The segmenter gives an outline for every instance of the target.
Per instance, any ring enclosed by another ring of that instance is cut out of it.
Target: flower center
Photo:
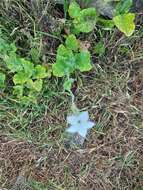
[[[81,124],[81,122],[82,121],[78,120],[78,124]]]

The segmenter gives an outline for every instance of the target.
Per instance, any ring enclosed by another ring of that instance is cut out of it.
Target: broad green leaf
[[[29,74],[28,74],[23,71],[22,71],[18,72],[18,73],[14,75],[13,80],[14,84],[22,84],[26,83],[29,79]]]
[[[23,96],[23,92],[24,88],[23,90],[23,85],[17,85],[12,88],[14,88],[13,93],[15,96],[16,94],[18,98],[19,97]]]
[[[5,74],[4,74],[0,72],[0,88],[3,88],[4,86],[5,81],[6,77]]]
[[[42,90],[43,81],[40,79],[39,79],[35,81],[34,81],[31,79],[30,78],[27,82],[27,87],[31,90],[33,90],[39,92]]]
[[[75,2],[73,2],[70,4],[68,12],[69,12],[69,16],[72,18],[77,18],[79,15],[81,10],[79,4],[74,1]]]
[[[21,59],[17,57],[15,53],[11,53],[8,57],[8,55],[5,55],[4,60],[6,63],[8,69],[12,72],[17,72],[23,70],[23,68],[22,64]]]
[[[34,75],[33,73],[33,78],[39,79],[46,78],[48,75],[47,71],[46,73],[46,68],[45,67],[41,65],[37,65],[35,68]]]
[[[67,48],[68,48],[72,50],[77,50],[79,47],[78,41],[75,36],[75,35],[72,34],[68,36],[65,43]]]
[[[15,53],[17,49],[14,43],[11,44],[7,43],[7,41],[0,37],[0,53],[3,54]]]
[[[115,15],[118,15],[128,13],[131,7],[133,2],[131,1],[133,0],[120,0],[116,7],[115,11]]]
[[[133,13],[126,13],[128,14],[119,15],[114,17],[113,20],[118,29],[122,32],[127,36],[131,36],[133,33],[135,29],[134,18],[135,20],[135,14]]]
[[[92,31],[94,28],[97,21],[97,16],[96,9],[94,8],[89,8],[85,9],[81,11],[79,16],[78,17],[78,18],[73,21],[74,23],[75,28],[78,30],[78,31],[87,33]]]
[[[34,71],[34,67],[33,63],[22,58],[21,57],[21,61],[23,68],[24,72],[27,73],[28,76],[31,77]]]
[[[64,82],[64,90],[66,90],[70,92],[71,90],[72,85],[74,81],[75,80],[71,78],[67,80]]]
[[[77,63],[77,68],[82,72],[91,70],[92,66],[91,63],[90,52],[88,51],[83,51],[79,53],[79,55],[78,53],[76,57]]]
[[[75,56],[73,54],[72,50],[67,49],[64,45],[61,44],[58,49],[57,53],[56,62],[53,66],[53,75],[59,77],[61,77],[68,74],[73,72],[75,70],[76,62]]]

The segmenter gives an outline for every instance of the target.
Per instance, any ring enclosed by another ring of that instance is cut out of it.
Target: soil
[[[91,120],[97,124],[96,128],[93,128],[89,133],[82,149],[67,149],[61,141],[60,138],[61,129],[56,129],[49,133],[47,139],[52,142],[46,146],[42,147],[36,142],[28,141],[23,138],[17,139],[10,137],[10,133],[4,132],[0,134],[0,186],[1,190],[36,190],[29,185],[32,180],[36,181],[44,185],[46,190],[137,190],[143,188],[143,96],[143,60],[142,55],[143,41],[142,37],[133,36],[132,42],[125,40],[120,32],[116,32],[115,39],[110,41],[108,32],[105,39],[107,52],[106,56],[98,58],[93,54],[93,59],[94,67],[92,71],[78,76],[75,86],[72,90],[76,97],[76,103],[79,108],[84,108],[89,110]],[[60,100],[56,97],[53,101],[49,103],[48,107],[51,112],[44,113],[42,118],[34,118],[34,121],[29,124],[28,129],[33,136],[42,132],[50,126],[62,125],[63,129],[66,127],[65,115],[68,113],[69,105],[65,102],[59,105]],[[52,48],[47,42],[51,42],[51,37],[43,38],[45,45],[45,50],[54,53],[57,46],[57,39],[52,40],[53,44]],[[119,45],[129,42],[133,50],[124,55],[119,50]],[[45,16],[40,26],[45,32],[49,31]],[[89,41],[96,34],[92,36],[88,35]],[[15,110],[11,111],[13,116]],[[56,108],[56,112],[52,111]],[[139,14],[139,21],[141,18]]]

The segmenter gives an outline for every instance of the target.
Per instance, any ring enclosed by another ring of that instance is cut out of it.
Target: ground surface
[[[67,127],[66,121],[66,117],[70,110],[70,98],[63,92],[61,79],[59,80],[52,78],[45,82],[45,86],[42,92],[37,105],[26,107],[21,106],[15,102],[12,98],[10,100],[5,94],[0,95],[0,186],[2,190],[7,189],[20,190],[24,189],[41,190],[132,190],[141,190],[143,186],[143,83],[143,38],[142,17],[139,13],[137,21],[137,29],[132,37],[127,38],[117,31],[103,33],[103,38],[106,48],[105,54],[98,58],[93,52],[92,57],[94,66],[91,72],[76,75],[76,82],[72,90],[75,94],[77,107],[84,110],[89,110],[90,117],[96,124],[94,128],[90,131],[82,149],[71,150],[66,148],[62,142],[64,129]],[[29,47],[34,44],[39,47],[42,43],[41,63],[43,60],[45,64],[50,61],[54,61],[55,57],[56,48],[59,42],[54,35],[49,35],[51,25],[51,19],[49,22],[47,15],[42,16],[35,12],[35,8],[30,11],[30,4],[20,4],[18,0],[17,3],[7,4],[0,4],[1,16],[1,24],[6,30],[10,32],[11,36],[16,42],[19,47],[20,55],[28,56]],[[81,39],[86,39],[91,45],[91,52],[93,46],[98,40],[98,30],[87,36],[82,36]],[[58,18],[63,18],[63,13],[58,6],[53,14],[56,14]],[[33,20],[39,26],[34,37],[33,31],[29,32],[33,27]],[[40,5],[36,8],[40,10],[46,6]],[[43,31],[47,35],[40,35]],[[51,5],[47,5],[50,11]]]

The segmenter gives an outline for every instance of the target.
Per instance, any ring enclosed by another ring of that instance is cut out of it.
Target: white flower
[[[66,131],[70,133],[77,133],[81,135],[81,136],[85,138],[87,133],[88,129],[92,128],[95,124],[89,120],[89,115],[87,111],[83,111],[85,112],[81,112],[75,115],[76,114],[71,115],[67,117],[67,121],[69,125],[69,127]]]

